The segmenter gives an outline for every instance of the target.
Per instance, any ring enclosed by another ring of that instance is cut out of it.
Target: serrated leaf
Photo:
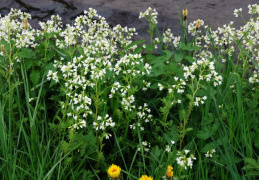
[[[179,62],[183,60],[184,56],[184,54],[175,54],[173,59],[175,62]]]
[[[40,77],[40,71],[34,70],[33,70],[30,75],[30,79],[32,82],[34,87],[39,83]]]
[[[65,142],[67,141],[62,140],[61,143],[62,150],[63,150],[65,154],[69,151],[69,143]]]
[[[172,73],[173,74],[177,74],[177,73],[179,69],[179,65],[178,67],[177,63],[173,62],[171,62],[165,67],[167,71]]]
[[[172,57],[173,53],[174,52],[167,50],[162,51],[165,53],[165,58],[168,60]]]
[[[254,160],[256,159],[250,158],[245,158],[245,160],[244,158],[245,162],[253,166],[258,169],[259,169],[259,161]]]
[[[211,133],[209,129],[207,128],[203,128],[203,130],[197,132],[197,137],[204,140],[209,139],[207,138],[211,137],[212,134]]]
[[[27,70],[31,68],[33,64],[33,60],[32,59],[29,59],[25,60],[24,66],[25,64],[25,69]]]
[[[87,156],[91,154],[97,150],[96,142],[96,138],[92,132],[91,131],[86,135],[81,134],[83,133],[77,134],[76,133],[73,137],[72,142],[70,145],[70,150],[80,150],[80,155],[83,156]]]
[[[184,60],[185,58],[188,62],[193,63],[195,61],[193,57],[188,55],[186,56],[184,56]]]

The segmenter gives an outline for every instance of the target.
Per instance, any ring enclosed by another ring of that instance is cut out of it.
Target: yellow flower
[[[196,22],[196,30],[198,30],[199,29],[201,24],[201,20],[199,18]]]
[[[118,179],[120,175],[121,171],[121,168],[119,166],[112,164],[108,169],[107,174],[108,172],[109,177],[113,179]]]
[[[184,9],[182,14],[183,14],[184,21],[186,21],[188,14],[188,10],[186,9]]]
[[[166,177],[168,178],[172,178],[174,173],[173,171],[173,167],[169,165],[168,166],[166,173]]]
[[[142,175],[142,177],[138,179],[141,180],[153,180],[153,179],[150,175],[149,177],[146,175]]]

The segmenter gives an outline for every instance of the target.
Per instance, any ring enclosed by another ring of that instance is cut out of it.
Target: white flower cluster
[[[208,158],[213,157],[213,153],[217,152],[215,151],[217,150],[213,149],[209,151],[205,154],[205,158],[206,157]]]
[[[165,44],[165,48],[166,50],[168,45],[169,46],[174,45],[174,48],[177,48],[180,41],[180,36],[173,36],[173,32],[172,34],[171,29],[167,29],[163,34],[163,43]],[[158,38],[156,38],[155,41],[157,44],[160,43]]]
[[[248,13],[251,14],[250,19],[244,25],[237,29],[233,27],[234,22],[232,20],[228,25],[224,25],[216,30],[212,30],[206,26],[205,27],[206,31],[205,35],[201,35],[197,37],[196,45],[201,46],[202,42],[206,42],[202,47],[208,49],[212,47],[216,47],[220,51],[219,57],[224,64],[226,61],[226,56],[231,57],[234,53],[238,53],[238,63],[241,60],[244,66],[252,65],[248,72],[250,75],[249,82],[253,85],[256,81],[258,72],[259,56],[259,25],[259,6],[256,4],[252,5],[248,5]],[[235,17],[242,16],[243,8],[233,10]],[[195,23],[190,24],[189,32],[194,36],[195,34]],[[243,51],[239,52],[236,51],[237,45],[242,46]],[[210,41],[213,39],[213,42]]]
[[[249,78],[249,82],[252,84],[257,83],[259,83],[259,72],[258,71],[254,71],[252,77]]]
[[[204,21],[202,20],[195,20],[195,21],[189,24],[188,27],[188,33],[192,35],[193,36],[194,36],[198,33],[202,33],[200,32],[202,31],[196,28],[197,23],[200,23],[200,26],[203,26],[204,25]]]
[[[142,132],[145,128],[142,125],[142,123],[148,123],[152,121],[153,119],[153,115],[151,113],[151,109],[149,109],[147,104],[145,102],[143,107],[141,106],[138,107],[137,118],[137,122],[130,125],[129,124],[130,129],[131,129],[135,130],[138,126]]]
[[[151,144],[146,141],[142,141],[142,143],[141,144],[144,151],[147,152],[150,150]],[[142,148],[138,147],[138,151],[142,150],[140,149]]]
[[[218,74],[215,70],[215,67],[214,62],[209,60],[211,57],[212,56],[211,53],[203,51],[194,59],[199,58],[197,61],[198,62],[194,62],[189,66],[184,66],[183,71],[184,69],[184,76],[186,80],[190,77],[192,80],[196,79],[200,81],[204,80],[207,82],[213,82],[213,84],[215,87],[221,84],[222,82],[222,76]]]
[[[163,42],[164,44],[169,43],[173,40],[173,36],[174,38],[172,31],[171,33],[171,29],[167,29],[163,34]]]
[[[158,14],[156,10],[151,8],[150,6],[144,13],[140,12],[139,19],[144,18],[146,18],[149,22],[150,20],[153,24],[157,24],[158,23],[157,18],[157,16]]]
[[[169,153],[170,152],[171,152],[172,145],[176,144],[174,143],[176,142],[172,140],[171,143],[171,144],[166,145],[166,147],[165,151]]]
[[[248,7],[248,11],[249,9],[248,13],[251,14],[255,14],[255,13],[259,14],[259,6],[256,4],[252,4],[254,5],[249,4]]]
[[[106,97],[103,97],[97,101],[92,98],[96,98],[91,94],[97,94],[102,95],[103,91],[110,90],[108,97],[113,100],[113,98],[120,102],[124,111],[131,111],[136,108],[135,102],[134,89],[131,84],[138,78],[150,73],[151,69],[150,65],[143,62],[142,54],[134,54],[132,53],[136,47],[134,46],[125,51],[125,48],[132,42],[131,38],[135,34],[135,28],[123,28],[119,25],[111,29],[103,17],[99,16],[95,10],[90,8],[89,11],[85,11],[83,15],[76,18],[74,25],[67,25],[65,29],[60,32],[60,37],[56,44],[60,49],[68,49],[70,55],[62,54],[60,58],[54,61],[54,66],[58,71],[49,71],[47,78],[65,85],[64,89],[66,94],[69,98],[74,99],[75,94],[77,94],[90,99],[89,103],[70,101],[69,107],[77,107],[70,109],[69,113],[70,113],[74,116],[78,116],[78,119],[82,119],[96,110],[96,106],[100,107],[100,103],[104,105],[108,103]],[[51,22],[42,25],[44,29],[49,29],[48,24],[56,25],[56,30],[48,30],[51,32],[55,32],[60,30],[59,17],[56,18],[57,23]],[[71,46],[78,47],[81,51],[76,56],[75,51],[71,51]],[[143,87],[148,88],[151,83],[143,83]]]
[[[193,154],[191,154],[188,158],[187,156],[189,152],[189,150],[184,150],[184,152],[182,152],[178,151],[176,160],[178,165],[182,168],[185,169],[189,168],[188,167],[192,168],[193,164],[193,160],[196,160],[196,156],[195,158]]]
[[[207,98],[205,95],[204,97],[200,98],[202,97],[195,97],[195,101],[194,104],[195,106],[199,106],[199,102],[200,104],[204,104],[204,102]]]
[[[124,109],[129,111],[133,111],[131,110],[135,109],[135,105],[132,104],[135,102],[135,98],[132,94],[131,96],[124,98],[123,96],[121,103]]]
[[[98,131],[102,130],[103,132],[104,137],[107,139],[109,139],[109,138],[113,136],[111,134],[106,132],[108,127],[112,127],[111,128],[115,127],[115,122],[113,122],[111,116],[110,118],[108,114],[107,113],[104,117],[98,116],[96,121],[93,122],[93,126],[96,131]]]
[[[182,79],[179,78],[175,76],[174,79],[175,81],[173,85],[169,84],[165,85],[163,85],[159,83],[158,84],[159,90],[161,91],[166,87],[168,91],[168,95],[171,97],[173,97],[173,99],[171,103],[171,105],[179,103],[178,104],[182,103],[181,102],[180,95],[184,93],[186,85],[186,82]]]
[[[242,12],[242,8],[238,9],[235,9],[234,12],[235,17],[238,17]]]
[[[115,126],[115,122],[113,122],[111,116],[110,118],[108,114],[106,114],[105,117],[98,116],[96,121],[93,122],[94,129],[97,131],[99,130],[103,130],[103,131],[108,127],[113,127]]]
[[[121,25],[115,25],[117,26],[113,27],[113,31],[111,32],[113,39],[114,37],[117,42],[120,42],[121,45],[125,47],[127,47],[132,41],[132,39],[133,35],[137,35],[139,33],[137,33],[135,28],[122,27]],[[136,46],[132,46],[130,49],[134,50],[137,46],[135,45]]]
[[[27,13],[21,12],[21,10],[15,9],[11,9],[10,13],[9,14],[5,16],[0,18],[0,40],[4,40],[9,43],[14,44],[15,44],[16,48],[20,48],[25,47],[27,48],[30,47],[34,48],[38,45],[35,41],[36,32],[31,26],[28,21],[29,20],[31,19],[31,15]]]
[[[43,35],[45,33],[51,34],[52,33],[57,34],[61,32],[62,28],[62,23],[61,19],[62,20],[60,16],[58,15],[52,15],[50,20],[47,20],[47,22],[39,22],[40,28],[41,26],[42,31],[38,31],[39,34]],[[56,37],[55,34],[54,37]]]
[[[57,72],[54,72],[51,70],[50,69],[47,75],[47,79],[50,80],[52,79],[56,82],[60,81],[58,79]]]
[[[147,87],[150,87],[151,83],[144,80],[143,81],[144,87],[143,86],[142,90],[145,91],[149,88]]]

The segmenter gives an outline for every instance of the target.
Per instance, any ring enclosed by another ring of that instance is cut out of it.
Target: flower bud
[[[27,29],[28,27],[28,20],[26,19],[24,19],[24,28]]]
[[[186,9],[184,9],[182,15],[183,13],[183,20],[186,21],[188,14],[188,10]]]
[[[5,45],[1,44],[1,51],[4,52],[5,52],[4,46]]]
[[[201,24],[201,20],[199,18],[196,22],[196,31],[199,30]]]

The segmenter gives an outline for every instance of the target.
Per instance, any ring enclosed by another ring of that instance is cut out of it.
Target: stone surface
[[[248,4],[253,4],[259,1],[257,0],[184,0],[186,1],[180,0],[0,0],[0,13],[3,15],[8,14],[11,8],[17,8],[30,13],[34,19],[29,22],[36,28],[38,25],[38,21],[45,21],[50,18],[51,15],[58,14],[62,17],[64,24],[71,23],[75,17],[83,13],[83,11],[88,9],[91,7],[97,10],[99,14],[105,17],[107,21],[111,26],[115,26],[117,24],[121,24],[122,26],[135,27],[142,37],[147,37],[146,31],[148,27],[148,23],[144,20],[139,20],[139,12],[144,12],[149,7],[155,8],[159,12],[158,20],[159,24],[158,26],[161,31],[164,28],[171,28],[174,34],[180,34],[181,29],[179,23],[179,17],[178,12],[181,13],[183,8],[187,8],[189,13],[188,16],[188,22],[191,22],[197,19],[202,19],[214,29],[224,24],[228,24],[230,21],[234,21],[234,24],[237,28],[243,24],[241,18],[235,18],[233,14],[234,9],[242,7],[246,17],[248,20],[247,9]]]

